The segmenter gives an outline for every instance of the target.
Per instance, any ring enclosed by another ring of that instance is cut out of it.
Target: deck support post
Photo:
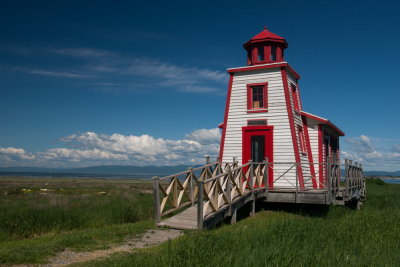
[[[154,207],[154,219],[156,223],[159,223],[161,221],[160,206],[159,186],[159,177],[157,176],[155,176],[151,179],[153,179],[153,189]]]
[[[199,181],[198,184],[198,195],[197,212],[197,225],[199,230],[202,230],[203,228],[203,189],[204,181]]]
[[[237,210],[236,207],[231,216],[231,218],[230,223],[233,224],[235,224],[237,220]]]
[[[210,162],[210,156],[206,156],[206,164],[207,166]]]
[[[254,194],[253,195],[253,200],[251,202],[251,209],[250,216],[253,217],[255,216],[255,210],[256,202]]]

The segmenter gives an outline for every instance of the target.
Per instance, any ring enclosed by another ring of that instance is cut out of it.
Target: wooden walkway
[[[250,162],[241,166],[234,164],[217,162],[176,174],[161,178],[153,177],[154,192],[155,220],[158,226],[180,229],[204,229],[211,228],[225,220],[235,224],[238,210],[247,205],[250,216],[254,215],[256,201],[280,203],[300,203],[304,204],[341,205],[351,202],[363,200],[366,194],[365,185],[361,166],[346,161],[345,168],[345,186],[339,186],[340,176],[340,166],[336,164],[326,165],[327,174],[326,185],[319,189],[305,188],[301,189],[297,186],[289,188],[268,188],[268,173],[269,163],[254,163]],[[166,218],[161,220],[162,216]]]
[[[174,228],[179,229],[187,229],[189,230],[193,229],[197,229],[197,207],[195,206],[191,206],[193,207],[188,208],[182,212],[176,215],[164,220],[157,224],[157,226],[164,227]]]

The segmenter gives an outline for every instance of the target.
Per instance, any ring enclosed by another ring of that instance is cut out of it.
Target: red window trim
[[[264,112],[268,112],[268,82],[264,82],[266,83],[260,83],[248,84],[246,85],[247,89],[247,113],[253,113]],[[253,108],[252,105],[252,87],[256,87],[254,86],[263,86],[263,108]]]
[[[292,96],[294,105],[294,111],[298,114],[300,114],[301,110],[299,100],[299,95],[298,88],[295,84],[291,83]]]
[[[298,125],[298,132],[300,144],[300,148],[301,152],[303,155],[307,155],[307,147],[305,141],[305,139],[304,130],[302,126]]]

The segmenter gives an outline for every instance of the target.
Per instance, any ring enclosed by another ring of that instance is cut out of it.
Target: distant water
[[[72,173],[61,173],[39,172],[0,172],[0,177],[16,177],[39,178],[89,178],[112,179],[151,179],[155,174],[94,174]]]
[[[392,184],[400,184],[400,179],[383,179],[384,182]]]

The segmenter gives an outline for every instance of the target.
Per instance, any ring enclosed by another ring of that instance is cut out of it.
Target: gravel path
[[[18,266],[47,266],[51,267],[56,266],[64,266],[75,263],[82,262],[99,259],[107,256],[113,253],[118,252],[128,252],[134,249],[156,246],[157,245],[172,239],[174,239],[183,235],[183,231],[171,229],[166,230],[152,229],[147,231],[140,236],[136,238],[129,239],[121,245],[115,246],[108,249],[85,252],[75,252],[68,249],[60,253],[56,256],[50,259],[48,264],[40,265],[15,265]]]

